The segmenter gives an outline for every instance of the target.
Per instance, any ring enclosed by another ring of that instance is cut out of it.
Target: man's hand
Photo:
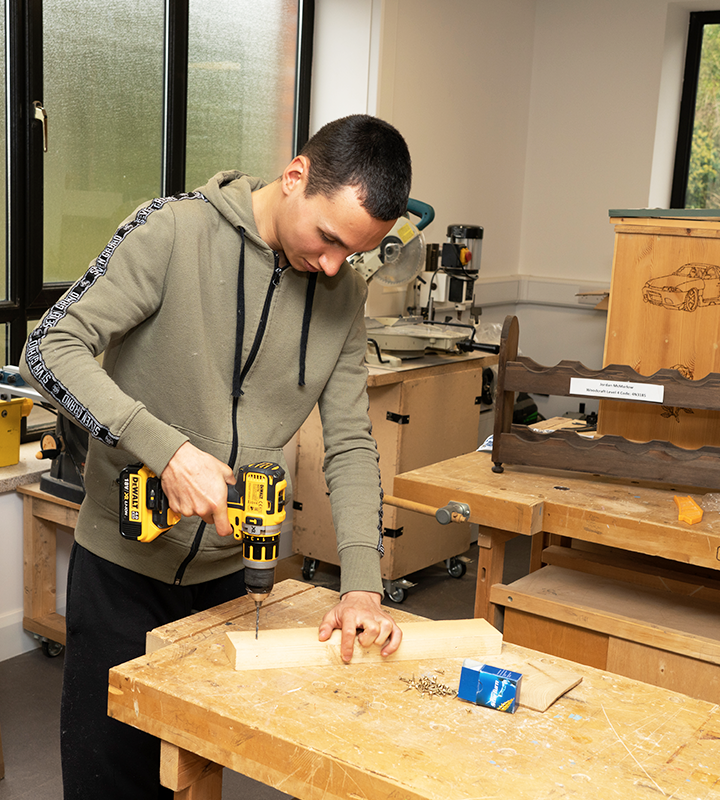
[[[227,536],[233,532],[227,516],[227,486],[236,484],[236,479],[231,468],[211,455],[186,442],[176,451],[161,474],[162,487],[168,499],[172,509],[183,516],[200,516],[207,524],[215,524],[218,535]]]
[[[341,642],[341,658],[347,663],[351,661],[356,635],[361,646],[367,648],[374,644],[381,646],[381,656],[388,656],[397,650],[402,639],[402,632],[391,617],[383,609],[381,605],[382,596],[374,592],[355,591],[344,594],[338,605],[325,615],[319,627],[319,641],[327,641],[336,627],[342,631]]]

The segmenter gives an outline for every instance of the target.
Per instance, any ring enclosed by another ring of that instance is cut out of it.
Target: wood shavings
[[[400,680],[408,684],[407,691],[413,688],[420,692],[423,696],[427,694],[431,696],[448,696],[453,697],[457,696],[457,691],[446,685],[439,682],[436,676],[430,676],[426,675],[416,679],[414,675],[411,679],[400,676]]]

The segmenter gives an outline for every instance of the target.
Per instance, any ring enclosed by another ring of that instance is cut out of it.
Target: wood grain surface
[[[506,644],[504,653],[579,673],[583,681],[542,714],[522,707],[514,714],[506,714],[451,698],[423,695],[400,679],[430,675],[456,688],[463,658],[438,658],[356,666],[311,667],[237,672],[231,668],[223,649],[223,629],[249,629],[252,616],[236,614],[214,634],[206,630],[199,642],[190,637],[111,670],[108,713],[113,717],[304,800],[479,800],[483,798],[630,798],[672,797],[678,800],[716,800],[720,795],[720,710],[718,706]],[[323,614],[337,601],[336,593],[312,588],[267,608],[267,627],[316,627]],[[410,621],[413,616],[394,610],[393,615]]]
[[[420,658],[445,657],[473,652],[476,658],[492,657],[501,653],[503,636],[484,619],[453,620],[409,622],[403,626],[403,638],[398,650],[386,657],[381,656],[381,647],[377,645],[363,649],[356,638],[351,665],[353,669],[361,664],[416,660]],[[340,651],[341,631],[336,629],[327,641],[319,642],[316,629],[294,627],[280,630],[262,630],[256,638],[255,631],[234,631],[225,634],[225,650],[233,669],[240,670],[284,668],[298,666],[334,666],[343,665]]]

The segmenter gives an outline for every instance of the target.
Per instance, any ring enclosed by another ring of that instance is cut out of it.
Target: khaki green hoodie
[[[195,517],[187,518],[149,544],[122,539],[118,527],[118,475],[127,464],[142,462],[159,475],[178,448],[187,440],[233,467],[260,460],[273,460],[286,467],[282,450],[318,402],[322,418],[326,452],[324,467],[338,540],[343,592],[360,589],[382,593],[379,563],[382,548],[381,493],[376,447],[370,431],[366,388],[364,310],[367,285],[347,264],[332,278],[278,267],[279,256],[260,239],[252,213],[251,192],[264,184],[239,172],[222,172],[196,192],[155,200],[129,216],[82,278],[53,306],[27,341],[21,375],[91,434],[85,480],[86,494],[76,529],[76,541],[100,557],[164,582],[192,584],[233,572],[242,566],[239,544]],[[103,367],[94,359],[103,352]]]

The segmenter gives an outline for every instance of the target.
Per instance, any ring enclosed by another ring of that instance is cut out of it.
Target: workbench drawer
[[[716,703],[720,702],[720,605],[632,583],[554,566],[547,566],[508,585],[496,584],[491,591],[491,601],[504,607],[504,640]]]

